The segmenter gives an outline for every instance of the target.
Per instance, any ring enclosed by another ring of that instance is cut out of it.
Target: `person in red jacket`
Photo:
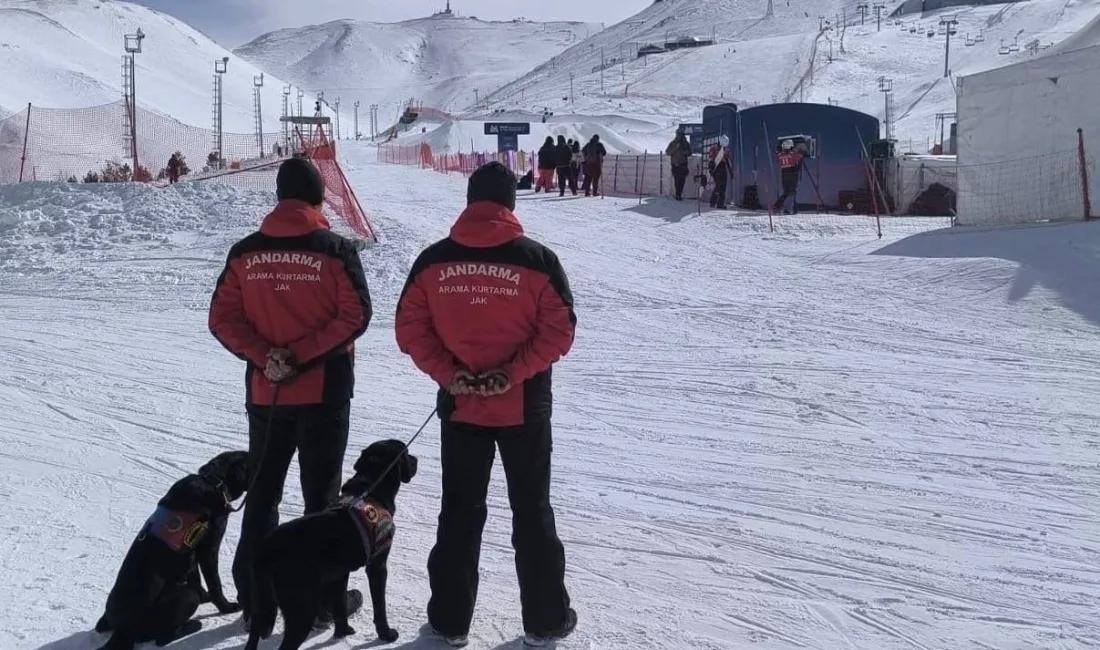
[[[468,180],[467,205],[446,238],[425,249],[415,261],[396,307],[395,334],[399,349],[440,386],[437,401],[441,423],[442,504],[436,542],[427,562],[432,594],[427,613],[431,629],[457,648],[465,644],[477,596],[480,544],[487,513],[486,498],[495,451],[499,447],[513,513],[513,537],[526,643],[538,646],[571,634],[578,620],[564,583],[565,553],[557,532],[549,495],[551,463],[551,366],[572,349],[576,323],[572,295],[563,267],[552,250],[527,237],[513,212],[516,202],[516,178],[506,167],[494,161],[477,169]]]
[[[338,496],[349,429],[350,402],[354,386],[354,343],[366,330],[372,315],[371,299],[358,251],[352,241],[332,232],[321,210],[324,199],[324,182],[314,164],[303,158],[292,158],[281,164],[277,176],[277,206],[263,221],[259,230],[232,246],[210,303],[209,330],[229,351],[246,362],[246,407],[249,425],[249,473],[251,482],[232,571],[246,628],[251,615],[251,569],[258,543],[277,525],[287,469],[297,450],[305,514],[322,511]],[[358,591],[348,593],[349,606],[354,610],[363,604]],[[330,613],[318,612],[323,621]]]

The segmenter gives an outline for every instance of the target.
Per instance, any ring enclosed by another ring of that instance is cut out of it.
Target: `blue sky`
[[[352,18],[383,22],[394,22],[428,15],[444,6],[446,0],[402,0],[398,2],[367,2],[363,0],[131,0],[173,15],[187,22],[226,46],[236,47],[264,33],[278,29],[319,23],[342,18]],[[571,20],[612,24],[629,17],[651,4],[653,0],[451,0],[452,10],[462,15],[494,20],[508,20],[519,17],[535,20]]]

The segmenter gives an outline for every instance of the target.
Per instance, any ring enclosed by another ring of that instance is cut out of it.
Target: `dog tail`
[[[275,564],[268,540],[264,541],[257,556],[253,569],[253,584],[252,588],[253,602],[250,631],[252,636],[257,636],[264,639],[271,635],[276,621],[278,606],[275,585]]]

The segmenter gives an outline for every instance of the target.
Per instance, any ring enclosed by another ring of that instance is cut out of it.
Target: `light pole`
[[[890,108],[890,103],[893,86],[892,79],[882,76],[878,78],[878,90],[884,94],[884,119],[883,121],[885,133],[885,139],[891,139],[891,128],[892,118]]]
[[[955,29],[958,22],[955,16],[943,16],[940,20],[940,25],[944,27],[946,37],[945,44],[944,67],[944,77],[949,77],[949,57],[951,36]]]
[[[334,103],[335,110],[336,124],[335,128],[336,130],[336,135],[335,139],[338,140],[341,138],[340,117],[340,105],[341,101],[338,95]]]
[[[600,75],[601,91],[601,95],[605,95],[604,76],[604,70],[606,66],[606,60],[604,54],[604,49],[605,48],[601,47],[601,58]]]
[[[283,88],[283,98],[282,115],[284,118],[288,118],[290,109],[289,98],[291,91],[291,86],[287,83]],[[289,121],[283,120],[284,128],[284,147],[289,148]]]
[[[224,57],[220,60],[216,60],[214,66],[215,71],[214,80],[214,126],[216,142],[215,150],[217,153],[219,168],[224,167],[224,159],[223,144],[224,140],[223,127],[223,76],[227,71],[227,65],[230,57]]]
[[[359,113],[360,101],[356,100],[353,105],[354,107],[354,119],[353,123],[355,140],[360,140],[359,121],[358,115]]]
[[[305,94],[303,90],[299,89],[297,92],[298,115],[299,117],[303,116],[303,99]]]
[[[573,72],[570,72],[570,103],[575,103],[574,82],[574,78],[575,76]]]
[[[475,95],[475,109],[479,106],[480,102],[479,95],[479,89],[474,87],[473,91]]]
[[[254,103],[255,125],[258,145],[261,159],[263,158],[265,153],[263,135],[262,102],[262,88],[264,84],[264,74],[261,72],[259,76],[254,76]]]
[[[123,88],[127,114],[127,131],[124,136],[129,140],[129,152],[133,161],[133,174],[137,174],[139,164],[137,147],[136,126],[136,70],[135,55],[142,52],[142,43],[145,37],[143,32],[139,27],[135,34],[128,34],[124,36],[124,49],[126,53],[123,64]]]

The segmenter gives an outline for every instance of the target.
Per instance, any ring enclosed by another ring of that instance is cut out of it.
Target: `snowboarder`
[[[586,196],[596,196],[600,195],[599,185],[602,174],[603,162],[608,152],[600,140],[599,135],[594,135],[581,151],[585,162],[585,176],[583,189]]]
[[[430,246],[415,260],[398,302],[395,318],[395,335],[399,349],[439,385],[437,402],[441,423],[442,504],[435,546],[427,559],[431,594],[427,610],[429,627],[454,647],[464,647],[473,616],[478,587],[478,567],[482,532],[486,519],[486,498],[495,451],[498,447],[507,480],[526,645],[544,645],[571,634],[578,620],[565,585],[565,557],[550,500],[551,448],[551,366],[572,349],[576,320],[568,279],[553,251],[527,237],[513,212],[516,203],[514,174],[500,163],[490,162],[470,175],[466,208],[452,227],[449,237]]]
[[[782,209],[784,214],[797,214],[797,194],[800,182],[801,173],[805,155],[805,149],[803,145],[795,146],[792,140],[788,139],[781,143],[777,157],[781,175],[781,182],[782,192],[772,208],[773,212],[778,212]],[[791,198],[791,208],[788,212],[785,208],[787,198]]]
[[[324,510],[338,495],[349,432],[350,403],[354,385],[354,343],[366,330],[373,312],[364,271],[354,242],[332,232],[321,211],[325,187],[318,169],[306,158],[292,158],[282,163],[276,177],[278,205],[263,221],[260,229],[232,247],[217,283],[209,309],[209,329],[219,342],[246,363],[246,407],[249,424],[249,474],[251,483],[232,571],[246,628],[250,624],[252,601],[252,563],[263,536],[277,526],[286,473],[295,451],[298,455],[305,515]],[[348,592],[349,610],[359,609],[363,595],[353,590]],[[332,615],[327,611],[318,613],[322,623]]]
[[[710,206],[720,209],[726,209],[726,195],[728,182],[731,171],[731,157],[729,149],[729,138],[725,135],[721,135],[718,143],[711,147],[708,166],[715,185],[710,198]]]
[[[537,157],[538,177],[535,188],[537,194],[541,188],[548,193],[552,189],[554,182],[554,175],[557,165],[557,155],[554,140],[552,136],[547,136],[546,140],[537,153]]]
[[[564,136],[559,135],[556,147],[556,168],[558,180],[559,196],[564,196],[567,186],[571,189],[573,194],[577,195],[577,188],[571,172],[572,153],[572,149]]]
[[[666,149],[666,153],[669,157],[674,184],[674,196],[677,201],[682,201],[684,188],[689,171],[689,161],[691,154],[691,147],[683,130],[677,132],[676,136]]]

